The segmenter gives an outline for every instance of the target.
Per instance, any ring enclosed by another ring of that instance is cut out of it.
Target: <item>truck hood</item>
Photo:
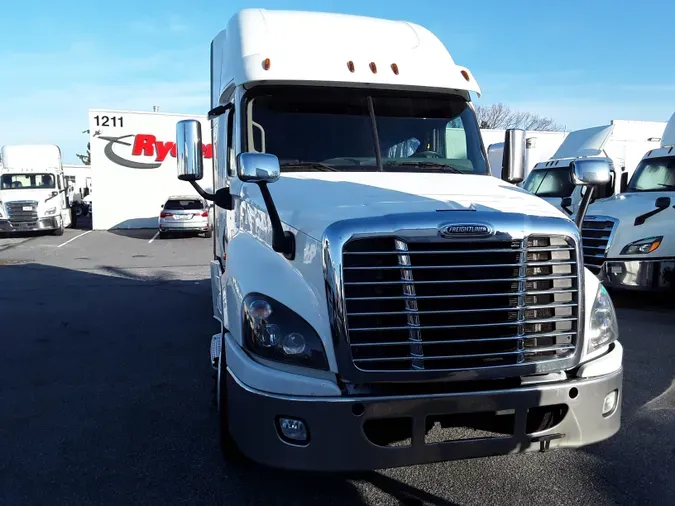
[[[674,206],[675,204],[675,192],[665,192],[632,192],[622,193],[605,199],[599,200],[589,206],[587,216],[598,215],[611,217],[621,221],[628,220],[632,223],[636,217],[655,209],[655,202],[658,197],[670,197]],[[667,209],[659,214],[669,214]]]
[[[4,203],[16,201],[38,201],[39,205],[44,203],[46,199],[50,197],[52,191],[59,191],[54,189],[28,189],[24,190],[18,189],[11,189],[9,190],[4,190],[0,191],[0,200]]]
[[[672,207],[675,203],[675,192],[632,192],[620,194],[597,202],[589,206],[587,217],[600,216],[612,217],[617,221],[607,254],[608,258],[622,258],[621,252],[626,245],[645,238],[656,236],[664,236],[663,242],[659,248],[652,253],[638,256],[639,258],[670,257],[675,256],[675,234],[669,233],[672,228],[671,224],[675,221],[675,211]],[[663,211],[646,219],[643,224],[635,226],[635,218],[655,209],[655,200],[660,197],[670,197],[672,201],[671,206]]]
[[[281,219],[286,224],[318,240],[329,225],[340,220],[401,213],[465,210],[512,213],[560,218],[565,216],[561,211],[539,198],[522,189],[490,176],[461,175],[455,174],[329,172],[313,173],[284,173],[280,179],[269,187]],[[265,209],[259,191],[254,185],[244,185],[242,189],[244,198],[255,203],[256,207]]]

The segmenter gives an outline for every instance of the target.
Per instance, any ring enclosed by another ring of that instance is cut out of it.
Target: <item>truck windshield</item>
[[[531,193],[541,197],[558,197],[563,198],[572,195],[575,187],[571,177],[569,167],[561,167],[559,168],[538,169],[531,171],[524,183],[523,188]]]
[[[0,180],[0,189],[4,190],[15,189],[54,189],[56,184],[54,175],[46,173],[14,174],[9,173],[7,174],[3,174]]]
[[[459,96],[430,96],[425,94],[382,92],[368,95],[365,91],[326,89],[294,89],[252,90],[248,98],[248,151],[272,153],[278,157],[283,171],[377,171],[417,172],[438,171],[474,174],[489,174],[474,113],[469,104]]]
[[[631,192],[675,191],[675,157],[667,157],[663,158],[654,158],[641,161],[629,183],[627,191]]]

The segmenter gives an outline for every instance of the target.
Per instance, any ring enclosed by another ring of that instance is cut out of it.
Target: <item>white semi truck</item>
[[[4,145],[2,149],[3,166],[0,172],[0,232],[48,231],[56,235],[62,235],[65,228],[71,226],[72,220],[70,205],[71,189],[66,182],[61,161],[61,152],[57,145]]]
[[[550,159],[542,161],[536,164],[522,186],[532,193],[539,196],[568,214],[574,214],[582,200],[584,191],[582,187],[575,185],[570,172],[570,165],[577,159],[591,157],[608,158],[612,160],[613,169],[610,183],[596,189],[595,199],[606,198],[622,192],[625,188],[638,163],[646,151],[659,147],[666,122],[614,120],[608,125],[578,130],[570,133]]]
[[[582,231],[585,262],[598,275],[605,285],[615,288],[651,291],[675,291],[675,113],[668,122],[659,147],[649,150],[643,157],[623,193],[594,203],[590,207],[583,223]]]
[[[211,357],[216,373],[222,449],[227,456],[244,456],[269,465],[293,469],[330,470],[372,469],[590,444],[610,437],[619,430],[622,389],[622,353],[613,304],[597,278],[584,269],[579,230],[567,216],[528,192],[490,175],[469,93],[481,91],[471,71],[456,64],[442,43],[423,27],[409,23],[333,14],[249,9],[238,12],[211,45],[211,112],[215,172],[206,176],[216,193],[205,192],[197,183],[203,176],[201,126],[195,119],[177,123],[178,176],[216,206],[213,257],[210,264],[214,316],[222,328],[212,339]],[[508,131],[504,180],[521,181],[524,163],[524,131]],[[602,184],[610,179],[606,161],[577,162],[573,169],[578,184]]]

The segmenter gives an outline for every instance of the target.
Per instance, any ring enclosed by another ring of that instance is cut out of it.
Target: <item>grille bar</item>
[[[567,279],[575,279],[577,276],[552,275],[550,276],[539,276],[491,279],[455,280],[443,280],[421,281],[415,282],[418,284],[441,284],[464,283],[476,283],[495,282],[528,281],[544,280]],[[399,281],[373,282],[346,282],[345,285],[374,285],[389,284],[393,285],[405,283],[404,279]]]
[[[445,241],[404,240],[397,237],[354,238],[343,246],[343,285],[348,343],[353,365],[361,372],[467,370],[541,362],[555,362],[572,356],[576,349],[579,319],[579,285],[575,241],[567,237],[536,235],[523,240]]]
[[[542,348],[529,350],[521,350],[505,352],[500,352],[481,354],[459,355],[427,356],[421,357],[418,359],[425,360],[458,359],[469,358],[483,358],[499,356],[537,354],[573,350],[575,346],[569,345],[563,345],[546,348]],[[366,362],[389,361],[394,361],[409,360],[409,357],[387,357],[385,358],[372,358],[354,359],[355,362]]]
[[[456,313],[461,314],[483,312],[506,311],[516,311],[532,309],[558,308],[569,307],[576,307],[578,304],[550,304],[548,305],[518,306],[509,309],[499,308],[466,309],[456,310],[418,311],[418,314],[451,314]],[[386,315],[407,314],[407,311],[395,311],[393,312],[376,312],[354,313],[347,313],[348,316],[361,316]]]
[[[592,271],[599,272],[606,257],[607,250],[617,222],[613,219],[602,217],[594,217],[596,218],[584,220],[581,231],[584,257],[584,262]]]
[[[527,292],[523,291],[517,292],[493,293],[470,294],[454,295],[409,296],[377,297],[370,297],[346,298],[346,300],[391,300],[402,299],[412,297],[419,299],[453,298],[468,298],[497,297],[532,294],[551,294],[572,293],[576,293],[576,290],[558,290],[552,291],[537,292]]]
[[[551,337],[559,337],[568,336],[574,334],[573,330],[568,332],[547,333],[535,335],[489,338],[482,338],[481,341],[487,342],[506,341],[515,341]],[[453,339],[449,340],[437,340],[435,341],[425,340],[423,344],[458,344],[475,343],[477,339]],[[404,342],[368,342],[364,343],[359,343],[351,344],[352,347],[387,346],[393,346],[408,345]]]
[[[518,249],[492,249],[488,250],[470,250],[454,251],[450,250],[422,251],[408,251],[408,254],[412,255],[433,254],[462,254],[485,253],[518,253],[526,250]],[[399,251],[345,251],[344,255],[385,255],[387,254],[398,255]],[[564,247],[553,247],[549,248],[541,248],[537,250],[542,252],[555,251],[572,251],[574,248]]]

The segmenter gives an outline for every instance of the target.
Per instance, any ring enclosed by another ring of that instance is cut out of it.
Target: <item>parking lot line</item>
[[[159,232],[160,231],[156,232],[154,236],[148,241],[148,244],[150,244],[158,237],[159,233]]]
[[[59,248],[66,245],[71,242],[92,232],[92,230],[89,230],[72,238],[61,244],[57,246]]]

